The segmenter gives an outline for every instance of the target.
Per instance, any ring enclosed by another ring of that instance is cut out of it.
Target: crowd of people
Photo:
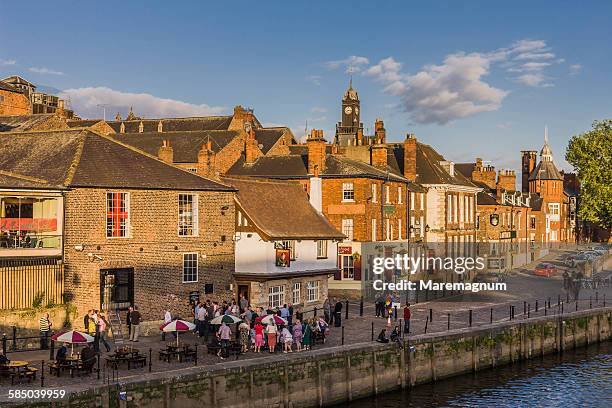
[[[322,310],[323,314],[318,316],[306,317],[302,306],[296,306],[285,304],[281,307],[252,307],[245,296],[241,295],[239,300],[232,299],[228,301],[219,302],[208,300],[194,303],[192,315],[196,327],[194,332],[208,343],[210,338],[220,346],[218,356],[224,358],[228,357],[231,340],[235,336],[240,345],[240,352],[245,353],[250,350],[259,353],[266,349],[272,354],[277,350],[287,353],[295,351],[309,350],[317,339],[324,344],[331,323],[340,326],[342,305],[341,301],[327,300]],[[214,319],[225,315],[233,316],[239,321],[236,334],[232,331],[231,324],[224,323],[219,326],[211,323]],[[263,323],[262,319],[267,316],[275,316],[281,319],[269,318]],[[165,311],[166,320],[170,311]]]

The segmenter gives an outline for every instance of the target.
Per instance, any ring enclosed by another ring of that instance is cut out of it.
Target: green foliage
[[[43,303],[45,295],[45,291],[40,291],[38,292],[37,292],[32,301],[32,308],[37,310],[42,308]]]
[[[594,222],[607,229],[612,230],[612,118],[600,121],[594,121],[593,129],[582,134],[573,136],[570,140],[566,153],[566,160],[576,169],[580,184],[580,199],[579,214],[582,219]]]

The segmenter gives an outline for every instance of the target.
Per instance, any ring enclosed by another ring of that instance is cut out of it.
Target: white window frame
[[[320,293],[320,281],[309,281],[306,286],[307,290],[306,302],[309,303],[315,302],[319,301]]]
[[[371,187],[372,191],[372,201],[373,203],[377,203],[378,202],[377,197],[377,185],[376,183],[372,183]]]
[[[410,224],[411,222],[410,229],[410,237],[414,237],[415,235],[415,228],[414,230],[415,224],[415,218],[416,217],[412,216],[410,218]]]
[[[398,240],[401,240],[402,238],[402,219],[400,218],[398,218]]]
[[[179,193],[178,198],[178,206],[177,229],[177,233],[179,237],[195,237],[199,236],[199,207],[198,203],[199,201],[199,197],[197,194],[187,193]],[[187,233],[181,233],[182,229],[181,225],[182,221],[181,216],[181,198],[191,197],[192,212],[191,215],[191,234]]]
[[[182,283],[197,283],[199,278],[199,254],[196,252],[190,252],[186,253],[183,253],[182,260],[183,264],[182,267]],[[194,259],[185,259],[189,256],[195,256],[195,275],[195,280],[186,280],[186,269],[187,267],[186,262],[194,261]]]
[[[415,194],[416,193],[412,192],[410,194],[410,210],[414,210],[415,208],[414,201],[415,203]]]
[[[402,204],[402,187],[400,186],[397,187],[398,195],[398,204]]]
[[[277,307],[282,307],[285,303],[285,285],[275,285],[273,286],[269,286],[268,291],[268,303],[272,308]]]
[[[420,193],[420,210],[424,210],[425,193]]]
[[[448,197],[448,216],[447,218],[449,223],[451,223],[453,219],[452,215],[453,213],[453,202],[452,195],[449,194]]]
[[[301,282],[294,282],[292,292],[292,304],[300,304],[301,302]]]
[[[352,182],[343,182],[342,187],[342,202],[355,202],[355,198],[354,183]]]
[[[353,241],[354,235],[354,220],[351,218],[346,218],[342,219],[342,233],[347,236],[346,240],[351,241]]]
[[[390,204],[391,203],[390,196],[390,186],[386,185],[385,188],[385,202],[386,204]]]
[[[423,237],[424,235],[425,229],[424,220],[424,216],[421,216],[420,219],[420,236]]]
[[[340,255],[340,263],[341,276],[343,280],[354,280],[354,260],[352,255]]]
[[[326,240],[316,240],[317,254],[317,259],[327,259],[328,257],[328,241]]]

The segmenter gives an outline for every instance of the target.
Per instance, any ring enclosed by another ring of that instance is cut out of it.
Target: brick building
[[[31,114],[32,108],[30,101],[24,90],[16,87],[4,81],[0,81],[0,116],[27,115]]]
[[[17,75],[13,75],[0,81],[0,94],[2,94],[2,88],[10,87],[22,94],[26,98],[11,99],[11,109],[3,113],[2,102],[2,98],[0,95],[0,115],[17,115],[40,114],[51,114],[55,113],[66,118],[73,118],[74,114],[72,110],[68,109],[65,105],[65,101],[57,96],[41,92],[36,91],[37,87],[36,85]],[[27,109],[24,108],[27,102]]]
[[[235,275],[237,291],[248,299],[252,305],[264,307],[280,307],[284,304],[302,305],[306,311],[321,306],[328,296],[328,277],[337,273],[336,256],[338,243],[345,237],[332,224],[311,206],[308,196],[300,186],[295,183],[247,178],[222,178],[223,182],[233,186],[238,190],[236,197],[236,270]]]
[[[5,263],[16,257],[35,266],[42,256],[60,261],[63,268],[66,299],[76,305],[80,314],[90,308],[110,307],[123,309],[134,303],[139,306],[145,320],[160,320],[164,309],[169,303],[177,315],[188,316],[188,298],[194,292],[212,299],[229,299],[233,294],[235,212],[233,188],[201,177],[169,165],[158,159],[108,137],[83,129],[55,131],[0,133],[0,172],[4,209],[1,221],[4,245],[0,244],[0,262]],[[169,294],[175,295],[179,302],[170,301]],[[14,222],[15,213],[20,222]]]

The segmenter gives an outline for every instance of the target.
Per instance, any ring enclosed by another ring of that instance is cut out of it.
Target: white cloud
[[[60,76],[65,74],[64,73],[60,71],[53,70],[45,67],[32,67],[28,68],[29,71],[34,73],[46,75],[56,75]]]
[[[321,84],[321,79],[322,77],[318,75],[311,75],[306,78],[309,82],[310,82],[317,86],[320,86]]]
[[[576,75],[581,72],[581,71],[583,67],[581,64],[573,64],[569,66],[569,69],[570,75]]]
[[[348,73],[352,72],[355,73],[361,72],[362,67],[369,64],[369,59],[366,57],[353,55],[341,60],[329,61],[323,64],[329,69],[337,69],[343,67],[345,68],[345,72]]]
[[[323,107],[316,106],[311,108],[311,112],[316,113],[326,113],[327,111],[327,109]]]
[[[0,59],[0,66],[11,66],[16,65],[16,60],[12,59]]]
[[[551,85],[544,82],[547,78],[540,73],[527,73],[520,76],[516,78],[516,81],[521,84],[534,87],[546,85]]]
[[[132,106],[137,115],[150,118],[161,117],[182,117],[216,115],[223,113],[227,110],[223,107],[212,106],[205,104],[194,104],[177,100],[157,97],[151,94],[122,92],[105,87],[87,87],[64,90],[60,95],[63,99],[68,100],[72,109],[80,116],[97,118],[101,117],[102,109],[99,105],[106,105],[107,118],[114,116],[114,111],[125,112]]]
[[[413,75],[401,74],[401,65],[391,57],[385,59],[365,70],[365,75],[371,76],[385,85],[384,91],[400,98],[404,110],[408,112],[414,121],[418,123],[430,123],[445,124],[456,119],[467,117],[482,112],[497,110],[508,92],[494,87],[483,81],[483,77],[488,74],[491,62],[485,55],[476,53],[466,54],[460,53],[448,55],[441,65],[427,65],[419,72]]]

